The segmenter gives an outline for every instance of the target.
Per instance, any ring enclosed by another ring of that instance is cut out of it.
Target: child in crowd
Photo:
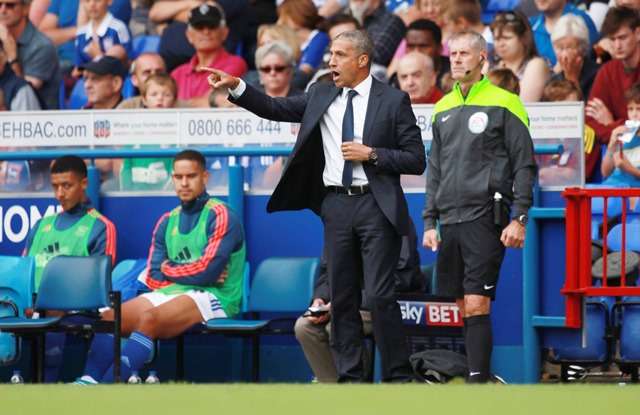
[[[539,181],[542,186],[573,186],[579,184],[581,180],[579,166],[580,153],[579,142],[575,140],[570,140],[560,137],[555,143],[562,144],[565,150],[559,155],[537,155],[536,160],[539,167]],[[574,102],[583,100],[581,90],[572,82],[565,79],[550,81],[543,89],[542,102]],[[585,122],[583,139],[584,157],[584,171],[585,181],[590,181],[600,157],[600,152],[597,144],[594,130]]]
[[[504,68],[498,68],[490,71],[487,75],[491,83],[516,95],[519,95],[520,93],[519,81],[517,77],[510,69]]]
[[[606,178],[602,183],[613,186],[626,185],[633,187],[640,187],[640,138],[637,131],[630,137],[624,137],[633,131],[628,127],[623,125],[613,129],[604,159],[601,166],[602,176]],[[636,83],[627,91],[625,95],[627,106],[627,120],[640,123],[640,83]]]
[[[80,6],[88,18],[88,23],[78,28],[75,41],[75,49],[74,64],[76,68],[73,75],[78,75],[77,67],[94,60],[104,55],[112,56],[125,61],[131,49],[131,37],[128,28],[125,23],[115,18],[108,10],[112,0],[81,0]]]
[[[120,183],[121,190],[161,190],[169,188],[172,168],[172,158],[125,158],[119,171]],[[154,109],[174,108],[177,97],[177,86],[175,80],[167,74],[157,74],[149,77],[141,87],[142,101],[145,108]]]

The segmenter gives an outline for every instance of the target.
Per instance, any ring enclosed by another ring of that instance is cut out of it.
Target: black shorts
[[[496,288],[500,269],[504,256],[505,248],[500,239],[501,227],[495,226],[492,211],[475,220],[459,224],[441,225],[440,230],[441,242],[437,258],[437,287],[438,295],[460,299],[466,295],[473,294],[486,296],[495,299]]]

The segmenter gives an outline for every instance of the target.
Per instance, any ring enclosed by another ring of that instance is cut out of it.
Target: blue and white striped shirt
[[[129,55],[131,51],[131,36],[128,27],[120,20],[114,17],[111,13],[107,13],[103,20],[95,30],[92,22],[78,28],[75,41],[75,49],[74,64],[77,66],[84,64],[92,60],[91,56],[85,51],[91,42],[93,33],[98,36],[101,50],[105,52],[115,45],[122,45]]]

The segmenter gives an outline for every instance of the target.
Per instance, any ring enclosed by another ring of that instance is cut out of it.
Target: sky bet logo
[[[408,301],[399,301],[403,322],[404,324],[409,325],[443,326],[456,327],[463,325],[457,305],[455,303],[439,302],[428,302],[428,303]]]
[[[425,305],[424,303],[404,301],[399,301],[402,317],[403,323],[410,325],[422,325],[423,319],[425,309]]]

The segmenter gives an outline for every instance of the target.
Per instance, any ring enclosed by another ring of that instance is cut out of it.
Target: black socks
[[[464,319],[465,344],[469,373],[467,383],[487,383],[490,377],[490,366],[492,347],[492,329],[490,315],[479,315],[465,318]]]

